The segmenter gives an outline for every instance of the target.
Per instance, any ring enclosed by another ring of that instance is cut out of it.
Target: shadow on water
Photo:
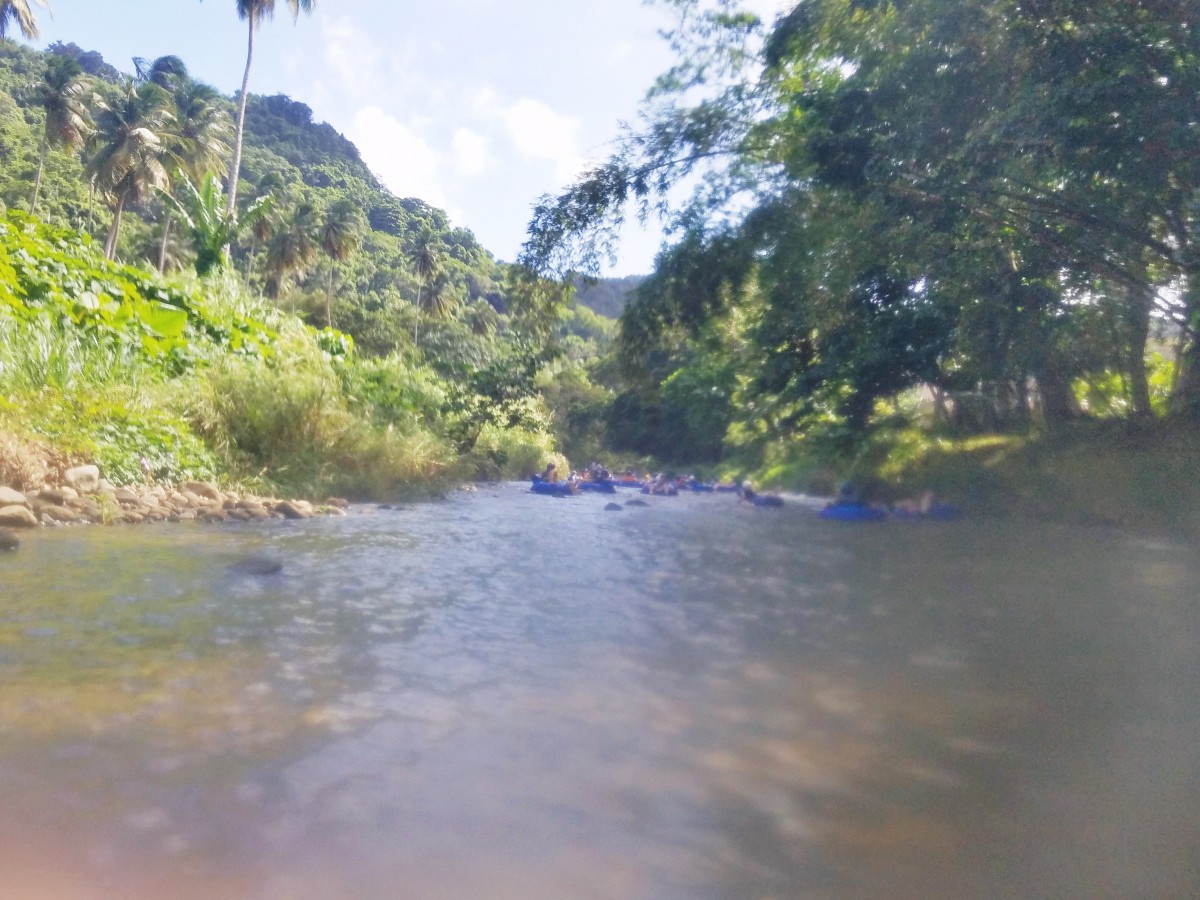
[[[701,898],[1180,897],[1200,894],[1199,832],[1200,655],[1194,550],[1105,532],[991,523],[850,525],[820,522],[801,498],[778,510],[750,509],[723,495],[651,499],[647,507],[605,511],[603,498],[544,499],[507,484],[435,503],[292,524],[39,532],[0,560],[0,791],[0,894],[27,897],[486,898]]]

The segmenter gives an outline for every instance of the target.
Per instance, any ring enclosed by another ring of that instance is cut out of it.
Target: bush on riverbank
[[[1200,429],[1176,419],[1153,420],[1082,420],[1052,432],[952,437],[915,427],[881,429],[850,452],[839,452],[834,444],[799,441],[768,456],[768,464],[747,474],[759,484],[820,495],[829,495],[842,480],[853,480],[870,500],[885,503],[931,490],[975,517],[1005,517],[1122,527],[1131,531],[1200,540],[1200,486],[1194,476],[1200,468]]]
[[[484,449],[462,461],[443,432],[447,391],[435,373],[398,355],[369,361],[354,354],[351,340],[335,331],[317,331],[246,293],[235,275],[164,277],[109,261],[84,237],[15,213],[0,223],[0,482],[27,489],[54,483],[68,465],[94,461],[113,484],[219,478],[267,492],[306,496],[388,497],[443,488],[455,478],[474,475],[473,467],[498,469]],[[521,464],[548,448],[519,435],[494,435],[498,453]]]

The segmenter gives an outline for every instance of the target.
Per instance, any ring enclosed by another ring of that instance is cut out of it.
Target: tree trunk
[[[125,201],[125,196],[122,194],[118,199],[113,218],[108,234],[105,245],[105,254],[107,259],[113,260],[115,256],[123,208]]]
[[[1136,416],[1150,416],[1152,411],[1145,354],[1145,350],[1150,328],[1150,313],[1154,300],[1153,288],[1147,287],[1130,296],[1129,311],[1127,366],[1129,379],[1130,399],[1133,411]]]
[[[1071,387],[1070,381],[1053,367],[1048,367],[1035,375],[1039,392],[1042,402],[1042,411],[1045,424],[1048,428],[1055,428],[1076,417],[1079,412],[1078,404]]]
[[[90,181],[89,188],[88,217],[88,234],[94,237],[95,219],[95,177],[93,176]]]
[[[418,335],[421,307],[421,295],[423,284],[419,283],[418,288],[418,292],[416,302],[416,316],[414,326],[414,347],[416,347],[418,343]]]
[[[171,214],[167,213],[163,228],[163,232],[160,245],[158,261],[158,269],[160,273],[164,273],[167,253],[167,247],[170,230],[173,222],[173,218]]]
[[[334,263],[331,261],[329,272],[327,288],[326,304],[327,320],[327,327],[332,328],[332,315],[331,315],[334,274]]]
[[[33,191],[30,203],[30,214],[33,215],[36,210],[43,178],[45,160],[49,144],[48,140],[44,138],[41,145],[38,164]]]
[[[1191,266],[1185,271],[1186,287],[1184,295],[1186,318],[1181,330],[1176,361],[1177,371],[1170,399],[1170,414],[1200,420],[1200,319],[1200,263]]]
[[[247,58],[241,88],[236,125],[234,151],[228,179],[227,200],[227,214],[232,215],[235,211],[237,190],[243,146],[245,116],[248,97],[248,84],[253,55],[254,35],[257,22],[255,13],[251,12],[247,17],[248,25]]]
[[[247,255],[246,271],[245,276],[245,283],[248,288],[252,280],[254,256],[257,248],[257,239],[251,234],[249,251]]]

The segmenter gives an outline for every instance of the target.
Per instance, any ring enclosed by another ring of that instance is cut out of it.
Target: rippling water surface
[[[800,498],[781,509],[742,508],[728,495],[649,498],[650,506],[606,512],[603,497],[545,498],[508,484],[396,510],[361,507],[345,518],[249,526],[66,530],[28,535],[18,553],[0,557],[0,897],[333,900],[340,898],[654,898],[1179,898],[1200,896],[1200,562],[1192,548],[1104,532],[985,523],[826,523]],[[283,563],[278,575],[255,574],[262,559]]]

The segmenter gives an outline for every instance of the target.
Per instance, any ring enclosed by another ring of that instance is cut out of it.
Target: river
[[[683,900],[1019,898],[1179,898],[1200,896],[1200,559],[1192,546],[1102,530],[984,521],[855,524],[818,521],[814,502],[792,497],[783,509],[750,508],[723,494],[647,499],[649,506],[605,510],[606,497],[548,498],[511,483],[401,508],[356,507],[347,517],[250,525],[67,529],[24,534],[20,551],[0,557],[0,896],[37,900],[249,898],[253,900],[467,900]]]

